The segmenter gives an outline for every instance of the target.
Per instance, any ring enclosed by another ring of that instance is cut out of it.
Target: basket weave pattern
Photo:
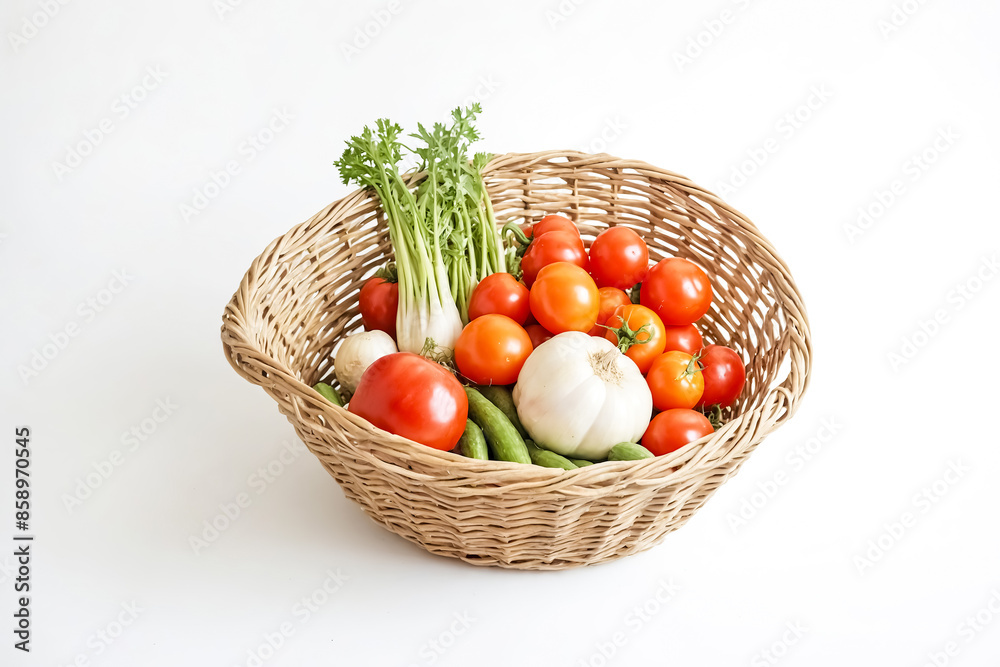
[[[253,263],[223,315],[222,336],[225,352],[236,372],[270,393],[304,442],[351,499],[379,524],[435,553],[476,564],[525,569],[559,569],[611,560],[647,549],[687,521],[769,433],[793,415],[808,382],[811,354],[808,322],[801,299],[786,265],[752,223],[712,194],[679,175],[640,162],[570,151],[497,155],[484,174],[498,223],[536,221],[550,212],[573,216],[587,242],[610,225],[629,225],[647,241],[653,261],[669,256],[690,258],[709,272],[715,296],[711,310],[698,324],[707,341],[733,346],[747,363],[747,385],[720,431],[669,455],[636,462],[611,462],[568,471],[512,463],[479,461],[425,447],[380,430],[324,399],[310,387],[319,380],[333,381],[333,348],[342,337],[361,329],[356,296],[365,279],[392,254],[388,234],[376,197],[367,191],[355,191],[273,241]]]

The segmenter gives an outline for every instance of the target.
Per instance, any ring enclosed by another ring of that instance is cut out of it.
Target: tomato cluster
[[[714,431],[713,423],[705,414],[716,406],[727,408],[739,397],[745,382],[745,367],[739,354],[726,346],[706,345],[695,323],[709,311],[713,297],[711,281],[703,269],[690,260],[672,256],[650,265],[649,249],[640,235],[627,226],[614,226],[600,233],[587,248],[575,224],[566,217],[550,214],[531,227],[513,229],[522,246],[515,252],[520,261],[520,279],[509,273],[495,273],[480,281],[473,291],[468,306],[469,322],[454,345],[455,364],[460,375],[477,385],[512,385],[533,349],[555,335],[572,330],[606,338],[636,364],[648,383],[655,411],[641,443],[655,455],[664,455]],[[391,284],[375,278],[363,287],[359,306],[366,328],[378,328],[392,333],[396,319]]]
[[[650,266],[649,249],[639,234],[624,225],[609,228],[596,237],[586,255],[580,252],[584,245],[575,225],[567,218],[551,214],[529,229],[522,230],[530,240],[521,262],[531,315],[538,323],[530,326],[529,336],[533,344],[564,331],[585,331],[593,336],[602,336],[616,345],[646,376],[656,413],[641,443],[656,455],[663,455],[714,431],[713,424],[705,415],[706,408],[731,406],[743,388],[745,372],[742,360],[734,350],[717,345],[705,345],[696,323],[712,306],[712,284],[706,272],[690,260],[670,256]],[[627,290],[638,296],[636,304]]]

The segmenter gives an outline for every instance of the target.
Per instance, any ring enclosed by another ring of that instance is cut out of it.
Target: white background
[[[2,345],[2,540],[13,534],[13,427],[28,424],[33,430],[33,651],[27,656],[12,649],[13,558],[0,547],[1,665],[248,665],[263,651],[265,665],[926,665],[996,665],[1000,655],[1000,564],[996,337],[998,289],[992,268],[1000,242],[993,196],[999,178],[997,6],[989,2],[908,2],[893,27],[894,1],[653,3],[417,1],[329,3],[245,1],[228,12],[208,0],[155,3],[70,2],[45,19],[38,0],[11,0],[3,7],[0,238]],[[713,188],[754,221],[789,263],[809,309],[815,352],[813,381],[797,418],[771,437],[684,528],[648,552],[596,567],[549,574],[483,569],[436,557],[379,528],[348,500],[308,451],[286,464],[273,464],[295,434],[265,393],[239,378],[222,357],[219,316],[253,258],[274,238],[347,192],[333,166],[345,138],[382,115],[411,126],[440,119],[475,96],[482,100],[482,149],[496,152],[578,148],[646,160]],[[209,546],[195,553],[189,541],[242,492],[253,500]],[[231,160],[241,168],[196,216],[181,213]],[[306,618],[296,606],[338,571],[347,580]],[[106,119],[112,129],[68,172],[57,166]],[[119,465],[72,509],[66,500],[117,452]],[[276,109],[294,117],[258,151],[244,143],[267,128]],[[848,236],[861,207],[878,213],[861,235]],[[264,639],[286,625],[294,630],[273,656]],[[367,24],[373,35],[355,54],[344,51]],[[282,472],[269,484],[251,476],[269,463]],[[144,425],[151,433],[134,447],[122,435]],[[793,452],[811,441],[816,455],[801,465]],[[668,602],[656,601],[662,580],[677,586]],[[158,424],[157,400],[177,406]],[[968,470],[943,482],[951,464]],[[121,605],[141,608],[133,621]],[[98,631],[119,635],[106,645]]]

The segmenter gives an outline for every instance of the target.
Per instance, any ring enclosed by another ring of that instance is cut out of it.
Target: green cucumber
[[[627,461],[653,458],[654,454],[644,447],[639,444],[631,442],[623,442],[615,445],[609,452],[608,461]]]
[[[594,462],[588,460],[578,459],[572,459],[567,459],[578,467],[583,467],[593,465]]]
[[[489,386],[480,386],[476,388],[481,394],[502,411],[523,438],[527,438],[528,434],[521,423],[517,414],[516,408],[514,404],[511,391],[508,387],[500,385],[491,385]]]
[[[340,397],[334,389],[329,384],[322,382],[318,382],[312,388],[333,404],[341,407],[345,407]]]
[[[554,452],[544,449],[540,447],[529,439],[526,443],[532,463],[539,466],[551,468],[560,468],[566,470],[570,470],[577,469],[578,466],[566,458]]]
[[[465,387],[469,405],[469,418],[482,429],[494,459],[529,464],[531,459],[523,439],[516,429],[504,413],[475,389],[470,387]]]
[[[475,459],[484,460],[488,460],[489,458],[487,445],[485,437],[481,429],[471,420],[467,420],[466,427],[464,432],[459,441],[459,450],[464,456]]]

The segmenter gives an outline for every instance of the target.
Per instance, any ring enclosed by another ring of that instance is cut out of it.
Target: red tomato
[[[506,316],[498,314],[487,314],[473,320],[464,328],[455,345],[455,361],[461,374],[476,384],[489,385],[506,385],[515,383],[522,366],[533,348],[529,334],[517,322]]]
[[[636,232],[629,228],[616,226],[601,232],[592,243],[589,252],[590,272],[599,287],[611,286],[621,289],[627,289],[642,281],[645,277],[649,268],[649,255],[646,243]]]
[[[607,324],[607,320],[613,315],[616,309],[620,306],[630,305],[631,301],[628,295],[623,291],[617,288],[611,287],[602,287],[599,289],[600,301],[600,305],[598,317],[594,327],[588,333],[593,336],[604,337],[606,330],[602,325]]]
[[[395,339],[396,335],[396,320],[398,305],[398,283],[388,282],[380,277],[373,277],[364,284],[359,293],[359,308],[365,330],[380,330],[385,332]]]
[[[580,238],[579,230],[576,225],[567,217],[560,215],[553,214],[545,216],[531,228],[529,238],[536,238],[546,233],[553,231],[562,231],[569,232]]]
[[[670,351],[662,354],[652,361],[646,377],[652,395],[654,407],[661,411],[676,408],[694,408],[701,398],[704,390],[704,380],[696,359],[691,355],[678,351]]]
[[[709,420],[702,414],[690,409],[669,409],[654,416],[641,439],[641,444],[656,456],[661,456],[679,449],[687,444],[707,435],[712,434],[714,430]]]
[[[633,360],[644,376],[653,363],[664,351],[663,325],[658,316],[647,307],[631,304],[619,307],[607,322],[607,326],[612,327],[606,330],[605,338],[623,350],[626,356]]]
[[[718,404],[722,407],[726,407],[732,404],[742,391],[745,381],[745,368],[742,360],[736,352],[728,347],[716,345],[709,345],[703,351],[700,360],[703,366],[704,393],[697,406],[710,406]]]
[[[649,270],[640,290],[640,303],[654,310],[665,324],[671,326],[691,324],[704,315],[708,310],[712,301],[712,288],[707,274],[693,262],[680,258],[668,258],[661,261]]]
[[[664,351],[681,351],[693,355],[697,354],[703,348],[703,340],[701,334],[693,324],[679,326],[665,326],[664,336],[665,344]]]
[[[537,323],[535,324],[531,324],[526,327],[526,330],[529,335],[533,348],[537,348],[540,344],[553,337],[553,334]]]
[[[551,231],[533,239],[521,261],[521,266],[524,283],[530,288],[533,284],[539,271],[544,267],[557,262],[568,262],[576,265],[586,270],[588,266],[587,254],[583,242],[579,236],[563,231]]]
[[[588,332],[594,325],[599,314],[600,298],[599,291],[589,274],[582,267],[566,262],[558,262],[544,267],[539,272],[536,280],[529,293],[529,300],[532,313],[540,325],[554,334],[570,331]],[[559,232],[550,232],[547,236]]]
[[[481,280],[474,289],[471,295],[468,308],[468,317],[470,321],[486,314],[499,314],[504,315],[523,325],[530,314],[528,295],[528,289],[520,283],[509,273],[494,273]]]
[[[347,409],[379,428],[439,450],[452,450],[464,432],[468,415],[468,399],[459,381],[442,366],[413,353],[401,352],[379,358],[364,372]]]

